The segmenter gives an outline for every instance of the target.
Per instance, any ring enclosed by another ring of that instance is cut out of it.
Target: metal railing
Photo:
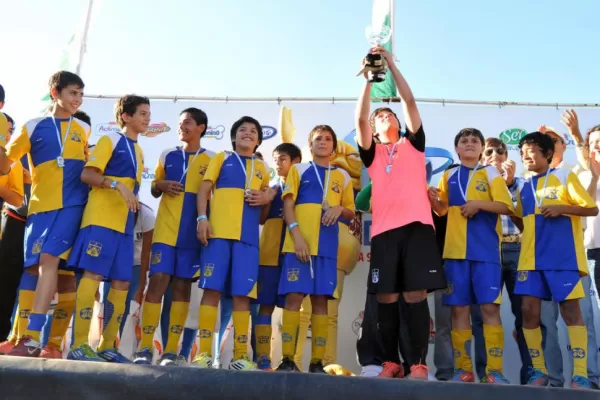
[[[286,102],[313,102],[330,103],[357,102],[357,97],[231,97],[227,96],[223,97],[199,96],[155,95],[150,95],[149,98],[154,100],[185,101],[226,102],[275,102],[279,103]],[[462,100],[425,98],[416,98],[417,102],[422,103],[429,103],[445,105],[473,105],[507,107],[550,107],[559,109],[564,108],[600,108],[600,103],[555,103],[533,102],[486,101]],[[93,95],[85,95],[85,98],[106,99],[118,99],[121,95]],[[387,103],[392,103],[401,102],[400,97],[393,97],[389,98],[373,98],[373,101],[379,101]]]

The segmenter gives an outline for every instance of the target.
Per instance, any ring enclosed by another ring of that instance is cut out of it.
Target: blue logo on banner
[[[278,131],[277,130],[275,127],[269,126],[262,126],[263,134],[263,140],[267,140],[272,138],[276,136]]]

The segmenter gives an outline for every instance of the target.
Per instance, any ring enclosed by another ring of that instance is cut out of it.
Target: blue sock
[[[47,314],[39,314],[31,313],[29,316],[28,330],[32,331],[41,332],[47,320]]]
[[[41,343],[44,347],[47,345],[49,337],[53,319],[53,315],[47,315],[46,323],[45,324],[41,332]]]
[[[198,331],[195,329],[189,328],[185,328],[183,334],[181,349],[179,355],[189,359]]]

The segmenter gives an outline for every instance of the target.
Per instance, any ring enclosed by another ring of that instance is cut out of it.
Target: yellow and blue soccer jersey
[[[10,166],[10,170],[8,174],[0,176],[0,187],[5,187],[10,190],[22,196],[24,195],[24,169],[22,164],[20,160],[12,162]]]
[[[183,152],[180,147],[166,149],[160,156],[155,172],[155,178],[154,182],[162,180],[176,181],[184,184],[184,192],[176,196],[166,194],[162,195],[157,215],[153,239],[153,243],[162,243],[173,247],[194,249],[200,246],[196,233],[197,221],[197,205],[196,201],[199,188],[207,170],[210,161],[214,153],[202,148],[196,157],[196,152]],[[187,167],[187,173],[183,173]]]
[[[141,180],[143,169],[143,153],[137,142],[118,132],[114,132],[101,137],[97,144],[94,148],[89,160],[85,166],[99,169],[106,178],[120,182],[137,194]],[[85,209],[81,225],[82,229],[88,226],[99,226],[129,235],[133,235],[134,223],[134,213],[129,210],[121,194],[116,190],[105,188],[93,187],[89,195],[89,199]]]
[[[285,223],[283,217],[283,211],[282,188],[283,182],[279,182],[271,187],[276,191],[275,199],[270,203],[267,219],[264,223],[260,238],[260,266],[279,266],[281,251],[285,234]]]
[[[9,134],[8,129],[8,121],[6,117],[3,113],[0,112],[0,148],[5,149],[7,143],[7,139]]]
[[[269,175],[266,163],[260,159],[242,156],[236,156],[234,152],[225,151],[215,155],[211,160],[203,180],[213,182],[213,195],[210,205],[209,221],[212,229],[212,238],[236,240],[258,247],[259,243],[259,231],[261,207],[251,206],[245,201],[246,182],[249,181],[248,189],[261,190],[267,189],[269,182]],[[244,169],[240,161],[244,164]]]
[[[295,202],[295,214],[299,229],[306,241],[312,256],[318,256],[333,259],[337,259],[339,235],[339,227],[337,223],[330,226],[324,226],[321,222],[323,214],[323,188],[320,182],[327,186],[325,199],[330,206],[336,206],[340,205],[347,209],[354,210],[354,196],[351,178],[347,172],[332,166],[328,176],[328,168],[311,163],[307,164],[294,164],[288,173],[283,194],[283,198],[290,194]],[[294,253],[295,249],[293,239],[290,233],[286,232],[282,253]]]
[[[56,119],[56,127],[52,117],[42,117],[28,121],[23,127],[20,133],[12,137],[6,148],[7,157],[13,161],[19,160],[24,154],[29,154],[29,165],[32,178],[31,196],[29,206],[29,215],[37,213],[51,211],[74,206],[81,206],[86,204],[89,188],[81,180],[81,174],[87,158],[87,148],[90,131],[90,126],[81,120],[73,118],[69,128],[69,119]],[[57,159],[61,154],[61,146],[57,133],[57,126],[59,127],[64,147],[62,155],[64,159],[64,167],[59,167]],[[68,126],[70,131],[66,132]]]
[[[535,188],[537,199],[541,202],[541,206],[572,205],[593,209],[596,205],[575,174],[567,168],[550,169],[545,190],[544,188],[546,173],[526,179],[518,179],[517,184],[517,206],[514,214],[523,220],[524,230],[522,236],[518,271],[544,271],[579,271],[581,275],[587,275],[588,271],[583,239],[583,232],[581,216],[563,215],[552,218],[547,218],[543,216],[536,202],[531,184]]]
[[[461,165],[455,168],[445,171],[438,185],[440,200],[448,204],[448,224],[445,239],[443,258],[448,259],[500,263],[500,249],[502,233],[502,227],[500,215],[484,211],[480,211],[468,219],[462,216],[461,208],[466,202],[475,200],[482,201],[499,202],[505,204],[511,212],[515,210],[511,195],[503,178],[493,166],[478,166],[475,170]],[[463,196],[461,189],[465,192],[466,200]]]

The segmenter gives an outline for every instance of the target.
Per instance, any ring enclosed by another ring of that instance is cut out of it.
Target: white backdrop
[[[263,127],[266,136],[259,150],[269,164],[272,151],[281,141],[277,132],[280,106],[279,102],[228,102],[151,100],[152,127],[139,141],[145,153],[145,172],[140,194],[142,201],[157,210],[158,200],[151,197],[149,188],[160,152],[165,148],[178,145],[177,131],[179,114],[186,107],[197,107],[208,113],[209,129],[202,143],[203,147],[216,151],[231,149],[229,128],[240,116],[249,115],[259,120]],[[461,128],[472,127],[480,129],[486,137],[499,137],[509,146],[509,157],[517,162],[520,174],[521,167],[517,145],[519,138],[512,134],[515,129],[534,131],[541,124],[546,124],[565,134],[566,130],[560,123],[560,116],[563,110],[552,107],[532,107],[477,105],[460,105],[421,103],[419,107],[424,123],[428,147],[439,147],[447,149],[454,153],[453,144],[454,137]],[[355,344],[364,306],[366,281],[370,251],[369,231],[370,221],[366,215],[363,228],[364,239],[359,263],[352,275],[346,279],[339,320],[338,362],[356,372],[360,370],[355,358]],[[302,148],[306,146],[308,133],[313,126],[324,123],[333,127],[339,138],[353,143],[355,102],[283,102],[282,104],[292,109],[296,134],[295,143]],[[82,108],[92,117],[92,143],[96,142],[100,136],[118,127],[114,124],[113,106],[116,99],[85,98]],[[502,309],[502,317],[505,327],[506,348],[505,353],[505,371],[512,382],[518,382],[520,362],[516,344],[512,338],[514,321],[506,294]],[[600,122],[600,108],[583,108],[577,110],[582,131]],[[568,163],[576,164],[573,140],[565,136],[568,141],[568,148],[565,158]],[[566,347],[566,330],[561,320],[560,336],[564,361],[569,356]],[[600,334],[600,311],[595,300],[595,313],[596,331]],[[392,103],[388,106],[402,116],[401,105]],[[428,359],[428,364],[433,368],[433,344]],[[565,375],[569,376],[570,372],[565,362]],[[430,297],[430,308],[433,316],[433,302]],[[436,176],[431,184],[438,183]]]

